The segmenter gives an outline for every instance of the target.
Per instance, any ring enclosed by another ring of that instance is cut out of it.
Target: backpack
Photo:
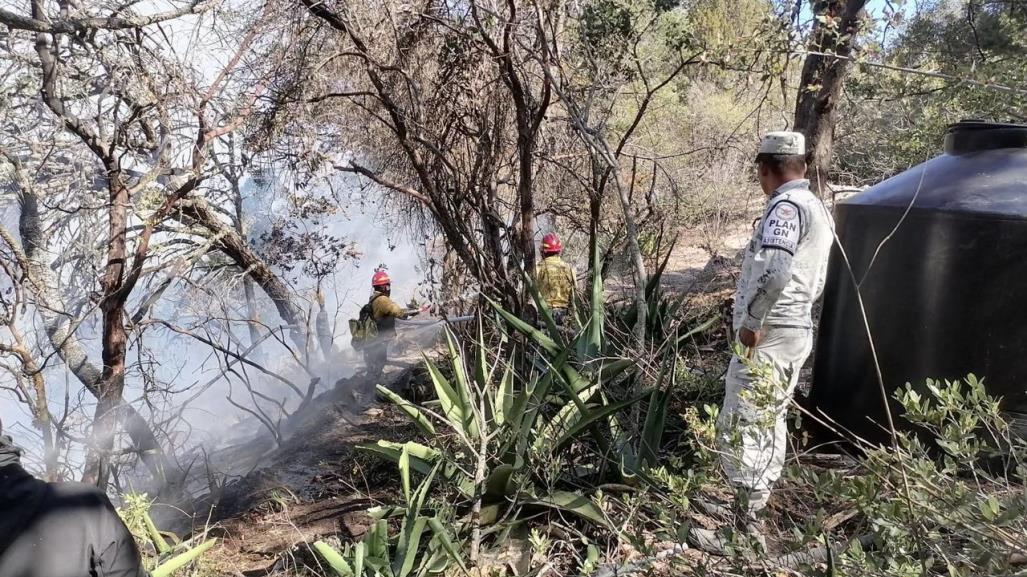
[[[355,350],[359,350],[376,339],[378,335],[378,326],[373,317],[373,302],[383,295],[376,295],[372,300],[363,306],[360,310],[358,319],[349,319],[349,326],[351,334],[351,345]]]

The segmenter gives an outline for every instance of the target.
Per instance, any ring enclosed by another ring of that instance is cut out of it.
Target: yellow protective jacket
[[[406,317],[407,311],[396,303],[389,297],[381,293],[374,292],[370,299],[373,320],[377,323],[378,332],[380,336],[389,337],[395,333],[395,319]]]
[[[542,298],[551,309],[567,309],[575,293],[576,279],[573,267],[565,262],[556,254],[543,259],[536,269],[536,277],[539,291]]]

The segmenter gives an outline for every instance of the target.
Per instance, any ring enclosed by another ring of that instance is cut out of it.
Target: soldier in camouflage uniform
[[[787,441],[786,412],[802,367],[813,347],[811,308],[823,290],[830,247],[833,240],[833,220],[821,200],[809,190],[809,181],[805,179],[805,144],[802,134],[791,132],[774,132],[764,136],[757,158],[760,184],[770,200],[746,250],[734,298],[733,328],[748,359],[733,356],[726,376],[725,397],[717,425],[723,470],[736,495],[733,505],[736,526],[762,543],[762,532],[756,514],[766,506],[771,490],[784,468]],[[696,545],[710,550],[718,545],[700,530],[691,532]],[[772,378],[759,378],[748,367],[767,367]]]

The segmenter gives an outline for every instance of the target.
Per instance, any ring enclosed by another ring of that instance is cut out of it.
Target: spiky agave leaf
[[[151,572],[151,577],[169,577],[182,568],[196,560],[216,544],[217,539],[211,539],[174,557],[163,563]]]
[[[555,340],[548,335],[504,309],[501,305],[486,297],[487,301],[512,328],[532,339],[539,346],[551,354],[559,354],[564,349]]]
[[[446,335],[448,348],[452,362],[454,378],[453,389],[462,411],[463,420],[462,425],[468,437],[474,440],[479,435],[479,429],[474,410],[472,386],[467,374],[464,357],[451,330],[446,329]]]
[[[392,565],[393,573],[398,577],[407,577],[413,568],[413,564],[417,556],[420,539],[428,519],[420,515],[426,497],[440,465],[436,465],[430,473],[421,483],[408,501],[407,508],[400,530],[400,535],[396,550],[396,555]]]
[[[450,557],[459,567],[464,574],[469,575],[468,571],[458,550],[441,521],[437,517],[433,517],[428,520],[430,526],[439,542]]]
[[[142,516],[149,538],[153,542],[158,554],[163,555],[169,553],[172,549],[154,523],[148,512],[143,511]]]
[[[604,343],[605,305],[605,298],[598,240],[594,238],[592,244],[593,262],[597,264],[593,267],[590,300],[590,316],[586,324],[586,329],[579,338],[579,356],[585,362],[595,360],[602,354]]]
[[[469,403],[464,401],[455,388],[432,361],[425,356],[425,362],[443,413],[449,426],[463,435],[470,439],[470,433],[468,425],[473,419],[473,414]]]
[[[413,442],[399,443],[384,440],[380,440],[376,443],[358,445],[356,449],[376,454],[398,464],[404,449],[410,454],[410,464],[411,468],[421,474],[426,475],[431,471],[432,467],[431,463],[440,457],[439,451],[421,444]]]
[[[436,433],[435,429],[430,420],[413,404],[387,388],[381,385],[376,385],[377,392],[394,404],[410,417],[417,427],[428,436],[434,436]]]
[[[351,577],[358,576],[350,565],[340,553],[323,541],[318,541],[313,544],[314,550],[330,567],[337,577]]]
[[[584,495],[568,491],[556,491],[543,497],[535,499],[527,498],[525,503],[554,509],[571,513],[581,518],[616,532],[617,530],[590,498]]]

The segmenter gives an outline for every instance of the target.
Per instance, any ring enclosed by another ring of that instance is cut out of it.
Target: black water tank
[[[860,290],[889,396],[907,382],[922,386],[927,378],[959,379],[970,373],[983,377],[990,393],[1004,398],[1003,409],[1027,414],[1027,126],[966,121],[950,126],[945,137],[944,154],[889,179],[837,205],[835,212],[837,231],[857,280],[862,282]],[[879,442],[886,440],[884,407],[854,286],[837,246],[831,257],[815,358],[814,379],[809,398],[801,402],[808,408],[821,411],[839,424],[869,440]],[[893,401],[893,415],[902,414]]]

